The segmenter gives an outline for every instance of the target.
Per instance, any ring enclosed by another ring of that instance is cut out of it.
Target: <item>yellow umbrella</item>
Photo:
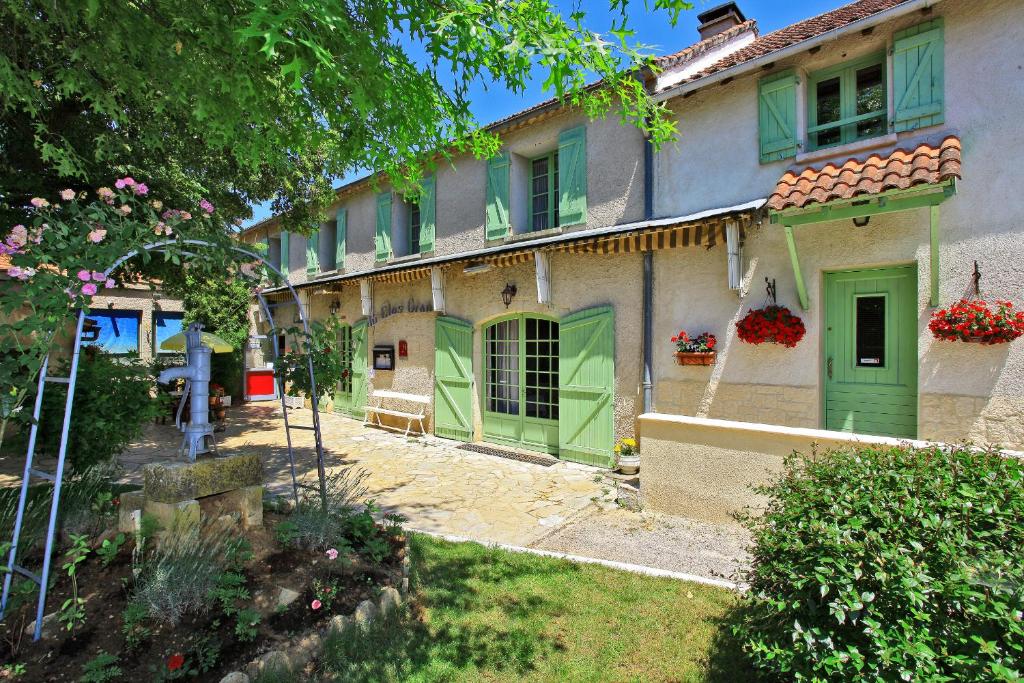
[[[205,345],[211,348],[214,353],[223,353],[232,351],[233,347],[227,342],[214,334],[207,332],[201,332],[201,342]],[[166,351],[173,351],[184,352],[186,349],[186,337],[184,332],[179,332],[163,341],[160,345],[160,349]]]

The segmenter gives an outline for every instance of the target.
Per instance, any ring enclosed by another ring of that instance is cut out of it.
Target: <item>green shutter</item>
[[[418,201],[420,214],[420,253],[432,252],[435,247],[436,220],[435,216],[436,196],[434,175],[423,179]]]
[[[585,223],[587,218],[587,188],[586,131],[585,126],[579,126],[559,133],[558,179],[559,183],[559,226],[571,225]]]
[[[503,152],[487,160],[487,179],[485,225],[486,239],[490,240],[504,238],[510,233],[509,197],[510,193],[510,158],[508,152]]]
[[[894,128],[898,132],[939,124],[944,122],[944,40],[942,19],[938,18],[894,34],[893,63]]]
[[[336,251],[336,269],[340,271],[344,269],[346,253],[347,223],[347,210],[343,208],[338,210],[336,218],[336,243],[335,247]]]
[[[797,91],[798,79],[792,71],[786,71],[759,80],[759,129],[760,161],[763,163],[775,161],[795,156],[798,149],[797,114]]]
[[[453,318],[437,317],[435,329],[435,382],[433,423],[435,435],[463,441],[471,441],[473,436],[472,405],[472,348],[473,330],[470,324]]]
[[[384,261],[390,259],[392,255],[391,238],[392,208],[392,201],[391,192],[381,194],[377,197],[375,243],[375,256],[377,261]]]
[[[561,458],[590,465],[609,467],[613,464],[614,431],[613,427],[614,367],[614,313],[610,306],[582,310],[562,319],[559,326],[559,453]]]
[[[287,231],[283,231],[280,233],[281,245],[281,266],[280,271],[284,277],[288,277],[289,273],[290,249],[290,235]]]
[[[367,376],[368,360],[368,321],[364,319],[353,325],[351,329],[352,349],[352,381],[351,386],[352,390],[351,401],[348,406],[349,413],[353,416],[361,419],[365,418],[365,408],[368,392],[368,380]]]
[[[307,237],[306,242],[306,269],[307,275],[316,275],[319,271],[319,262],[318,258],[319,244],[319,230]]]

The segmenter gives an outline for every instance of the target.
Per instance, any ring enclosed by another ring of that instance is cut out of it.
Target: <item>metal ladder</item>
[[[297,507],[299,503],[298,488],[312,488],[297,481],[291,431],[312,431],[314,435],[317,458],[319,485],[319,492],[322,504],[326,506],[326,478],[324,462],[322,437],[319,414],[319,400],[311,357],[307,356],[312,389],[311,398],[312,425],[292,425],[289,419],[284,377],[275,372],[275,377],[285,428],[286,441],[293,487],[293,500]],[[257,296],[265,317],[270,325],[274,358],[276,362],[283,351],[279,348],[279,337],[272,332],[276,327],[271,309],[284,305],[290,305],[294,302],[268,303],[261,292]],[[300,311],[304,329],[309,333],[304,315]]]
[[[52,377],[48,375],[50,359],[48,354],[41,366],[34,405],[25,465],[12,538],[0,602],[0,620],[6,612],[14,574],[28,578],[40,586],[33,639],[37,641],[41,637],[48,585],[66,457],[73,402],[75,392],[85,311],[79,309],[69,377]],[[53,483],[42,570],[40,574],[33,573],[18,562],[18,547],[21,536],[31,477],[39,478]],[[56,472],[51,474],[33,467],[44,389],[47,382],[67,385],[67,392]]]

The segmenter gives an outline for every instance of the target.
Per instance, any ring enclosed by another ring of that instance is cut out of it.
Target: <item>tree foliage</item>
[[[553,95],[595,117],[619,108],[624,119],[648,131],[657,144],[675,133],[666,110],[652,101],[635,73],[651,66],[628,23],[628,0],[609,0],[614,26],[604,37],[589,30],[582,9],[565,16],[548,0],[446,0],[435,2],[397,2],[377,0],[145,0],[141,2],[86,0],[1,0],[0,11],[0,188],[0,210],[16,220],[28,200],[69,184],[98,186],[115,171],[145,177],[159,195],[180,205],[194,205],[200,197],[210,197],[228,219],[247,215],[249,203],[274,197],[276,210],[289,210],[289,228],[313,224],[331,195],[331,180],[361,168],[387,172],[397,180],[413,180],[432,155],[462,150],[487,156],[499,143],[469,112],[471,87],[494,84],[522,94],[538,66],[545,76],[544,85]],[[665,13],[672,24],[689,4],[686,0],[645,0],[645,7]],[[586,87],[596,77],[602,87]]]

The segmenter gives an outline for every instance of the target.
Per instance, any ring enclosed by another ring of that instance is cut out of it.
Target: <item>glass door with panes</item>
[[[917,434],[917,281],[916,266],[858,270],[825,274],[825,312],[826,320],[824,370],[825,425],[827,429],[893,437],[914,438]]]
[[[339,359],[342,369],[334,402],[334,408],[336,412],[349,412],[352,404],[352,373],[353,359],[352,326],[345,324],[341,324],[338,331],[338,349]]]
[[[483,437],[487,441],[550,453],[558,453],[558,322],[547,318],[527,315],[516,315],[503,318],[485,327],[483,337],[484,385],[482,414],[483,418]]]

